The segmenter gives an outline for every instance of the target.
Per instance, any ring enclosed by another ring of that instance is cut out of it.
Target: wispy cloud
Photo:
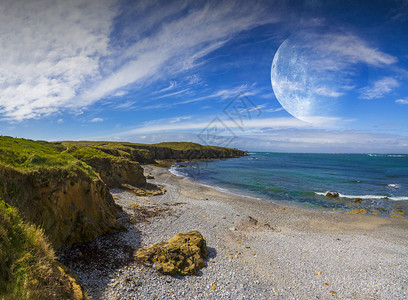
[[[128,109],[133,108],[135,107],[135,103],[137,102],[134,101],[127,101],[117,104],[112,104],[113,109]]]
[[[173,96],[181,94],[186,92],[189,91],[189,88],[185,89],[175,92],[171,93],[170,93],[153,98],[155,99],[159,99]]]
[[[121,10],[115,0],[87,1],[83,0],[59,2],[40,0],[38,1],[6,1],[0,10],[0,39],[7,42],[0,47],[0,113],[4,118],[18,121],[31,118],[38,118],[63,110],[75,110],[92,104],[104,97],[121,95],[124,87],[128,90],[136,84],[141,84],[149,78],[151,83],[156,79],[180,72],[201,63],[200,60],[213,51],[220,48],[238,33],[266,23],[275,23],[280,20],[278,12],[272,15],[266,12],[261,2],[251,3],[239,1],[206,1],[191,3],[187,1],[171,2],[138,2]],[[166,92],[175,87],[175,82],[160,92]],[[115,35],[111,35],[112,29],[116,30]]]
[[[280,108],[272,108],[264,110],[262,111],[265,112],[270,112],[270,113],[282,111],[285,109],[282,107],[278,107]]]
[[[347,120],[343,120],[339,118],[323,117],[316,118],[313,123],[313,126],[310,124],[291,117],[283,118],[257,118],[246,120],[244,121],[245,132],[256,132],[260,129],[264,130],[268,128],[273,130],[285,128],[305,128],[318,127],[321,125],[326,128],[329,127],[334,127],[341,122],[347,122]],[[186,132],[189,131],[194,131],[199,132],[205,129],[212,121],[212,119],[192,122],[180,122],[189,119],[181,119],[175,118],[176,122],[170,122],[167,120],[159,120],[147,123],[142,126],[129,130],[115,134],[115,136],[127,136],[137,134],[144,134],[162,132],[172,132],[182,130]],[[232,120],[222,120],[222,126],[225,126],[232,130],[237,130],[242,131],[242,127]]]
[[[205,96],[198,97],[175,103],[174,102],[175,105],[180,104],[185,104],[214,98],[222,100],[231,99],[231,100],[241,94],[248,96],[256,95],[258,91],[254,90],[255,83],[250,86],[246,84],[240,86],[228,89],[223,89],[210,94]]]
[[[119,91],[114,94],[112,95],[115,97],[121,97],[127,94],[129,92],[125,91]]]
[[[181,8],[172,15],[172,20],[163,27],[161,23],[164,19],[152,21],[152,25],[158,26],[153,34],[139,39],[125,50],[120,58],[127,63],[117,67],[115,72],[103,79],[91,89],[82,94],[82,98],[86,101],[94,101],[111,93],[118,88],[149,78],[158,78],[169,72],[178,72],[189,68],[209,53],[223,46],[234,35],[244,30],[248,30],[257,26],[268,23],[277,23],[280,19],[276,16],[267,15],[261,3],[249,3],[238,1],[230,1],[226,2],[210,2],[202,3],[190,7],[187,14],[180,14],[186,3],[181,1]],[[145,16],[149,19],[152,13],[158,16],[155,6],[148,6],[139,12],[141,17]],[[130,32],[129,39],[134,39],[140,32]],[[143,18],[137,22],[143,24]]]
[[[335,98],[342,96],[344,93],[336,91],[327,87],[318,87],[320,88],[315,89],[315,93],[319,95]]]
[[[403,98],[405,99],[397,99],[395,102],[399,104],[408,104],[408,98]]]
[[[352,64],[359,63],[365,63],[373,66],[380,67],[394,64],[399,61],[395,56],[385,53],[371,46],[363,39],[352,34],[338,31],[320,32],[310,32],[306,32],[307,38],[314,42],[313,48],[318,55],[318,59],[310,66],[315,69],[331,71],[335,71],[344,70]]]
[[[138,109],[142,110],[146,110],[175,107],[174,106],[197,102],[211,99],[215,99],[220,101],[227,100],[232,100],[236,97],[240,95],[251,96],[256,95],[259,91],[253,87],[255,87],[255,83],[251,85],[246,84],[227,89],[222,89],[203,96],[193,98],[176,102],[171,102],[161,103],[150,105],[146,105]],[[167,96],[172,96],[171,94]]]
[[[175,81],[170,81],[169,86],[160,90],[154,92],[154,94],[157,94],[169,91],[170,90],[171,90],[177,86],[177,82]]]
[[[184,120],[188,120],[192,119],[192,116],[182,116],[180,117],[173,118],[168,122],[172,124],[174,123],[177,123]]]
[[[108,45],[109,41],[108,37],[113,18],[116,13],[111,1],[70,1],[61,3],[41,0],[39,1],[7,1],[1,4],[0,15],[0,39],[6,41],[0,48],[0,112],[6,119],[21,120],[29,118],[36,118],[56,112],[62,109],[73,107],[80,107],[84,104],[80,102],[74,97],[83,88],[86,81],[93,80],[100,76],[99,67],[99,57],[109,55]]]
[[[97,117],[92,119],[91,118],[90,122],[95,123],[99,122],[103,122],[105,120],[102,118]]]
[[[398,81],[393,78],[389,77],[385,77],[385,78],[379,80],[373,83],[371,86],[361,89],[361,93],[360,98],[363,99],[368,99],[368,100],[381,98],[386,94],[392,92],[394,88],[398,87],[399,85]]]

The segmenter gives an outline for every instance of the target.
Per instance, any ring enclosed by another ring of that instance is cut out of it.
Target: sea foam
[[[408,201],[408,196],[402,196],[398,197],[381,195],[348,195],[339,193],[339,197],[344,198],[354,199],[358,198],[358,199],[377,200],[383,200],[402,201]],[[324,193],[320,192],[315,192],[315,194],[325,196],[327,192]]]

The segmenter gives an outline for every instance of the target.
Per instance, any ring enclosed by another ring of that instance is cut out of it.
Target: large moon
[[[356,45],[356,38],[334,29],[327,27],[323,28],[319,27],[300,31],[286,39],[280,46],[275,54],[271,69],[271,82],[276,97],[285,110],[298,119],[315,124],[323,119],[343,116],[347,110],[351,100],[357,98],[356,91],[367,83],[367,67],[363,58],[359,58],[352,50]]]

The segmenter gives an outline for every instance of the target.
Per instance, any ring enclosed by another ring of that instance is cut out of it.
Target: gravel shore
[[[164,185],[167,191],[163,196],[139,197],[129,192],[118,190],[111,190],[116,202],[125,210],[120,216],[129,231],[101,237],[89,244],[74,245],[60,250],[58,256],[76,276],[92,299],[403,299],[408,299],[408,219],[403,217],[391,218],[315,211],[294,207],[281,206],[268,202],[226,195],[204,186],[178,178],[162,168],[145,166],[145,173],[155,176],[149,182]],[[133,262],[133,252],[138,248],[169,239],[180,232],[185,232],[198,229],[206,239],[209,252],[206,267],[200,270],[198,276],[172,276],[159,274],[153,267]]]

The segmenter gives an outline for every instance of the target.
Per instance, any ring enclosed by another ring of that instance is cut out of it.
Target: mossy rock
[[[208,254],[205,238],[196,230],[185,233],[179,233],[167,242],[161,242],[153,245],[147,248],[138,249],[134,255],[136,260],[141,261],[154,263],[158,271],[159,271],[165,274],[177,275],[195,275],[199,269],[205,266],[204,260]]]

